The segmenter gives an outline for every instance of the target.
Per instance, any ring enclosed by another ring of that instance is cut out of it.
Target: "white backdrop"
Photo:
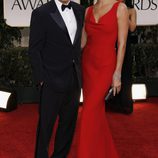
[[[28,27],[30,24],[30,19],[32,10],[36,8],[49,1],[51,0],[4,0],[4,18],[6,19],[6,23],[11,26]],[[135,8],[137,12],[137,24],[140,25],[154,25],[158,24],[158,0],[134,0]],[[79,0],[74,0],[77,1],[79,4],[80,0]]]
[[[137,12],[137,24],[140,25],[154,25],[158,24],[158,0],[134,0],[134,6]]]

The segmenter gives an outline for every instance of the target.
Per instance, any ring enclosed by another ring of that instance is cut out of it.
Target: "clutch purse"
[[[110,88],[108,93],[105,98],[106,101],[110,100],[114,97],[113,92],[113,88]]]

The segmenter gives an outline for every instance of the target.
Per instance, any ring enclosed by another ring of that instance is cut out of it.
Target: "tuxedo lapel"
[[[61,28],[66,35],[69,41],[71,42],[70,39],[68,31],[64,21],[58,9],[57,8],[56,4],[55,4],[54,0],[50,1],[53,3],[51,3],[52,7],[52,12],[50,13],[52,20],[54,20],[59,27],[60,28]]]
[[[53,21],[57,22],[56,23],[66,35],[68,40],[71,45],[72,45],[72,44],[67,28],[63,19],[58,9],[57,8],[56,4],[55,4],[54,0],[51,0],[51,3],[52,7],[50,15]],[[74,3],[75,2],[71,2],[74,13],[76,18],[77,24],[77,29],[75,37],[73,44],[74,46],[76,42],[80,35],[80,30],[82,25],[82,21],[80,13],[80,10],[78,9]]]

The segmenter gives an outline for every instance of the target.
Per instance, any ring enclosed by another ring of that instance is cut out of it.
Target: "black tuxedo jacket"
[[[81,46],[80,48],[81,42],[81,35],[84,18],[84,8],[80,5],[74,2],[71,2],[74,13],[76,17],[77,23],[77,30],[75,38],[74,43],[72,44],[65,24],[60,14],[54,1],[53,0],[36,9],[32,13],[30,29],[29,52],[33,69],[33,73],[35,77],[36,82],[38,83],[42,81],[47,82],[51,84],[55,90],[60,91],[65,91],[71,86],[72,82],[72,78],[74,71],[74,66],[78,76],[79,85],[81,85],[81,72],[80,68]]]

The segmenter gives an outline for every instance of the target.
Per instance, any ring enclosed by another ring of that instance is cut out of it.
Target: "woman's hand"
[[[121,74],[122,73],[118,72],[115,71],[113,75],[112,85],[113,89],[113,94],[114,96],[120,92],[121,88]]]

